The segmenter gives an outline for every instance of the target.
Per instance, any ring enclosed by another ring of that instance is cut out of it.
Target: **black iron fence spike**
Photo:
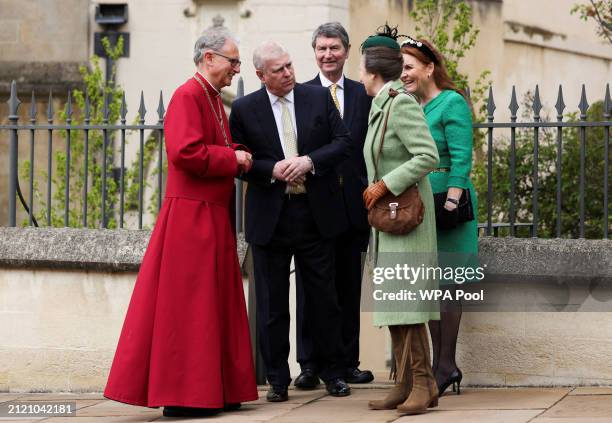
[[[91,115],[91,105],[89,95],[87,91],[86,90],[85,99],[85,109],[84,111],[85,115],[84,117],[86,122],[89,122]]]
[[[157,110],[159,118],[159,120],[162,120],[164,118],[165,110],[163,99],[163,93],[160,89],[159,105]]]
[[[32,90],[31,102],[30,111],[30,120],[33,124],[36,120],[37,112],[36,101],[35,92],[36,91]]]
[[[610,89],[609,84],[606,84],[606,93],[604,99],[604,118],[609,119],[611,114],[612,108],[612,100],[610,94]]]
[[[141,122],[144,122],[146,113],[147,111],[145,107],[144,96],[144,94],[142,90],[141,92],[140,105],[138,110],[139,118]]]
[[[125,122],[127,113],[127,107],[125,97],[125,91],[123,91],[122,96],[122,101],[120,109],[120,114],[122,122]]]
[[[493,115],[496,108],[494,101],[492,87],[490,85],[489,90],[487,104],[487,117],[489,121],[493,121],[494,116]]]
[[[589,104],[587,100],[586,93],[585,84],[582,84],[581,97],[580,102],[578,106],[581,114],[580,118],[584,120],[586,120],[587,115],[586,114],[588,110],[589,106]]]
[[[516,119],[516,115],[519,108],[519,105],[517,101],[516,90],[514,84],[512,87],[511,101],[509,105],[509,109],[511,113],[511,119],[517,120]]]
[[[72,100],[72,95],[71,90],[68,90],[68,93],[66,105],[66,119],[68,123],[71,121],[72,113],[73,115]]]
[[[109,99],[109,93],[105,93],[104,96],[103,114],[104,120],[108,121],[109,119],[110,114]]]
[[[244,96],[244,81],[242,77],[239,77],[237,87],[236,98],[239,98]]]
[[[557,117],[559,121],[562,120],[563,116],[563,112],[566,106],[564,102],[563,95],[562,85],[559,85],[558,96],[557,101],[555,106],[557,113]]]
[[[540,113],[542,109],[542,104],[540,98],[539,89],[539,85],[536,85],[536,86],[533,103],[532,105],[532,109],[534,113],[534,119],[538,121],[540,117]]]
[[[15,80],[13,80],[11,84],[10,98],[7,102],[9,106],[9,114],[16,117],[19,106],[21,103],[17,95],[17,85]]]
[[[47,118],[49,122],[52,122],[53,120],[54,111],[53,104],[52,90],[50,90],[49,93],[48,103],[47,112]]]

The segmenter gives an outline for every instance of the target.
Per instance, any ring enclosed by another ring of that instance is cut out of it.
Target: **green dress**
[[[437,266],[436,232],[432,190],[426,175],[438,165],[438,156],[435,144],[428,129],[422,109],[413,96],[403,93],[390,100],[389,87],[399,91],[402,87],[401,81],[393,81],[388,85],[373,99],[369,117],[368,130],[364,145],[364,156],[370,183],[375,180],[374,160],[379,148],[385,114],[390,113],[386,130],[383,149],[378,164],[378,175],[394,195],[398,195],[411,185],[418,183],[419,192],[425,207],[424,221],[411,232],[404,235],[394,235],[377,231],[373,233],[374,246],[370,252],[376,257],[374,266],[381,268],[391,268],[398,264],[416,267],[423,266]],[[417,324],[439,319],[439,301],[421,301],[417,300],[397,301],[373,301],[373,320],[375,326]],[[406,290],[418,294],[419,290],[432,290],[439,287],[436,278],[413,278],[410,283],[405,280],[387,280],[377,287],[390,293]],[[370,291],[373,285],[364,286],[364,292]]]
[[[450,187],[457,187],[470,190],[474,213],[477,214],[477,201],[476,192],[470,178],[472,163],[473,142],[472,117],[471,111],[465,99],[459,94],[452,90],[444,90],[424,106],[424,111],[428,125],[437,147],[440,159],[439,168],[450,168],[450,172],[441,172],[435,171],[429,174],[429,179],[434,193],[446,192]],[[440,266],[477,266],[478,242],[477,221],[476,219],[449,230],[437,230],[437,238]],[[440,284],[452,284],[452,281],[441,280]]]

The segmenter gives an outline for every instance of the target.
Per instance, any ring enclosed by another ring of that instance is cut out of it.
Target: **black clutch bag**
[[[464,189],[459,201],[459,205],[452,212],[444,208],[447,196],[447,192],[441,192],[434,195],[436,222],[437,228],[444,230],[449,230],[454,228],[463,223],[474,220],[474,211],[472,205],[470,193],[470,189]]]

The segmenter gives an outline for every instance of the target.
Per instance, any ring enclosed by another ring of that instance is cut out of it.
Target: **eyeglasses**
[[[238,59],[230,57],[227,56],[215,51],[211,51],[211,53],[222,57],[228,60],[229,64],[234,68],[242,66],[241,65],[241,61]]]

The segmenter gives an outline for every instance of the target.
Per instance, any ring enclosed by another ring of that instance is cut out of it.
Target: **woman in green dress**
[[[464,192],[469,189],[473,210],[477,211],[477,197],[470,178],[472,162],[472,113],[464,92],[457,88],[448,75],[442,56],[428,40],[418,40],[408,37],[402,44],[402,52],[404,63],[401,79],[406,90],[417,97],[423,109],[440,157],[439,167],[428,176],[434,193],[446,193],[445,210],[452,211],[457,207]],[[462,375],[456,364],[455,358],[457,338],[462,314],[461,301],[441,301],[441,320],[429,323],[433,347],[433,368],[440,395],[452,384],[455,392],[455,384],[459,395]],[[472,267],[477,265],[478,244],[477,233],[477,220],[461,223],[451,229],[437,229],[438,255],[441,267],[452,266]],[[456,287],[459,281],[447,281],[447,288]]]
[[[377,200],[389,192],[397,196],[416,183],[425,208],[424,221],[410,232],[401,236],[374,230],[374,255],[376,259],[376,269],[391,269],[398,265],[416,267],[437,265],[436,233],[432,191],[427,175],[438,164],[438,155],[421,108],[415,98],[404,91],[400,79],[403,63],[399,45],[396,40],[395,30],[385,26],[383,32],[368,38],[362,45],[362,57],[360,67],[360,76],[368,95],[374,97],[370,112],[368,130],[363,150],[370,184],[364,192],[364,200],[367,208],[371,209]],[[426,324],[433,319],[439,319],[438,303],[417,300],[397,304],[390,300],[375,301],[373,317],[375,326],[389,326],[396,365],[395,377],[396,385],[384,399],[370,402],[369,407],[373,409],[396,409],[403,414],[417,414],[437,405],[437,388],[430,363],[429,344]],[[409,281],[390,278],[381,285],[388,292],[397,292],[403,290],[414,292],[437,289],[437,281],[433,278],[419,277]],[[388,116],[382,150],[377,160],[384,124]]]

